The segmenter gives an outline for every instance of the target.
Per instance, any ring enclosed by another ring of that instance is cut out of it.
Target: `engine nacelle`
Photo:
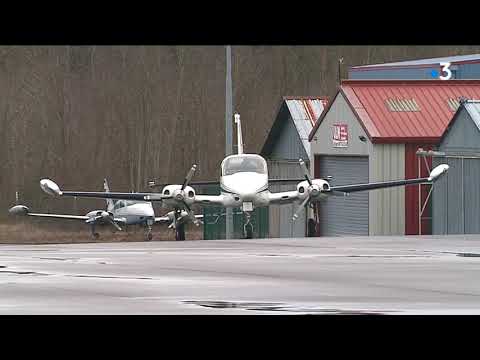
[[[313,198],[318,197],[321,195],[321,191],[327,191],[331,188],[330,187],[329,183],[325,180],[321,179],[312,179],[312,184],[315,185],[313,188],[311,187],[307,180],[301,182],[297,184],[297,190],[299,194],[299,198],[303,200],[304,199],[312,192],[312,189],[314,193],[316,189],[318,191],[319,191],[317,195],[316,196],[313,192],[311,195]]]
[[[104,210],[94,210],[87,213],[86,216],[90,218],[97,217],[99,216],[103,218],[107,218],[112,216],[114,215]]]
[[[172,196],[172,199],[167,199],[163,200],[168,204],[168,203],[172,204],[176,202],[181,202],[183,201],[189,205],[193,205],[196,193],[194,189],[190,186],[186,186],[182,192],[181,188],[182,186],[178,184],[171,184],[173,185],[168,185],[164,187],[162,191],[162,195],[167,196]]]
[[[28,214],[29,212],[29,208],[23,205],[16,205],[9,209],[9,213],[13,215],[19,215],[23,216]]]
[[[54,196],[58,196],[62,195],[62,193],[59,187],[56,183],[49,179],[42,179],[40,182],[40,186],[43,191],[49,195]]]

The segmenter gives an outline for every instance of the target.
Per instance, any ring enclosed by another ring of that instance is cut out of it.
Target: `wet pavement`
[[[287,239],[223,240],[171,242],[164,241],[117,243],[47,245],[0,245],[0,314],[283,314],[480,314],[480,235],[461,236],[307,238]]]

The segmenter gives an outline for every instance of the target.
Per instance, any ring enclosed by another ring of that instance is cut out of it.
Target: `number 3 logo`
[[[444,62],[439,64],[442,66],[442,73],[446,73],[447,74],[446,76],[440,75],[439,78],[441,80],[448,80],[451,78],[452,74],[452,73],[449,67],[450,67],[451,63],[449,62]]]

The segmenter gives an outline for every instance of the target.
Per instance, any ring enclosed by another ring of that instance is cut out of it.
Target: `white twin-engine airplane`
[[[162,201],[162,206],[174,208],[175,216],[172,225],[176,230],[176,240],[184,240],[184,222],[189,219],[198,224],[197,220],[191,209],[192,205],[197,204],[204,206],[220,206],[228,208],[241,208],[245,216],[244,235],[247,239],[253,237],[253,226],[250,220],[252,211],[257,207],[265,207],[271,204],[286,204],[294,202],[299,204],[293,217],[294,221],[308,203],[320,201],[331,195],[347,195],[352,192],[371,190],[406,185],[435,182],[442,174],[448,171],[449,165],[441,164],[433,169],[428,177],[422,178],[371,183],[336,186],[330,186],[329,182],[323,179],[311,179],[309,172],[301,158],[299,163],[303,170],[305,179],[298,183],[295,190],[283,192],[273,193],[268,190],[268,185],[274,181],[268,179],[268,173],[267,164],[264,158],[256,154],[244,154],[241,126],[240,115],[235,114],[235,123],[237,124],[238,154],[226,157],[221,164],[221,174],[220,181],[221,193],[217,195],[198,195],[192,187],[188,185],[196,169],[196,164],[190,170],[182,185],[166,185],[161,193],[107,193],[63,191],[52,181],[47,179],[41,180],[41,188],[50,195],[121,199],[128,200]]]
[[[154,210],[151,202],[147,201],[117,200],[106,198],[106,210],[94,210],[89,212],[83,216],[60,214],[52,214],[34,213],[30,212],[29,208],[23,205],[16,205],[9,210],[10,213],[16,215],[25,215],[38,217],[53,218],[68,220],[81,220],[91,227],[91,233],[94,238],[98,238],[99,234],[95,230],[96,225],[103,225],[110,224],[117,230],[122,231],[120,225],[124,226],[131,225],[141,225],[146,227],[146,240],[152,240],[152,224],[157,223],[169,222],[173,221],[173,212],[162,217],[155,217]],[[108,182],[104,179],[104,194],[110,193]]]

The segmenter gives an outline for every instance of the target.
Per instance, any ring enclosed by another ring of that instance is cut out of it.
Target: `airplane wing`
[[[84,221],[89,219],[89,217],[85,216],[70,215],[58,214],[36,213],[33,213],[29,211],[28,207],[22,205],[18,205],[13,207],[8,211],[12,214],[16,215],[33,216],[37,217],[54,218],[63,219],[76,220],[80,220]]]
[[[113,192],[88,192],[66,191],[62,191],[56,183],[51,180],[47,179],[42,179],[40,182],[40,186],[43,191],[50,195],[55,196],[63,196],[84,197],[89,198],[112,199],[125,200],[148,201],[160,201],[164,199],[172,198],[171,196],[167,196],[159,193],[135,193]]]
[[[157,223],[170,222],[173,220],[168,216],[162,216],[160,217],[155,217],[155,222]],[[204,215],[195,215],[195,218],[200,219],[200,220],[203,219]]]
[[[197,204],[207,206],[223,206],[225,200],[223,195],[201,195],[195,194],[194,204]]]
[[[370,183],[335,186],[330,187],[328,190],[321,190],[321,192],[326,193],[334,193],[336,192],[347,193],[379,189],[399,186],[426,183],[432,183],[435,181],[449,169],[448,165],[442,164],[433,169],[429,177],[410,179]]]
[[[160,217],[155,217],[155,223],[171,222],[171,219],[167,216],[164,216]]]
[[[82,220],[84,221],[88,219],[88,217],[86,216],[65,215],[61,214],[52,214],[32,213],[28,213],[25,215],[32,216],[41,217],[54,218],[65,219],[78,220]]]
[[[299,195],[298,191],[294,190],[296,191],[288,191],[272,193],[269,194],[269,203],[272,204],[285,204],[293,202],[298,200],[299,199]]]
[[[418,178],[414,179],[400,180],[380,182],[361,184],[346,185],[336,186],[332,186],[329,191],[321,191],[325,193],[334,192],[339,192],[348,193],[362,191],[372,190],[405,185],[409,185],[423,183],[430,183],[430,179],[426,177],[424,178]]]

